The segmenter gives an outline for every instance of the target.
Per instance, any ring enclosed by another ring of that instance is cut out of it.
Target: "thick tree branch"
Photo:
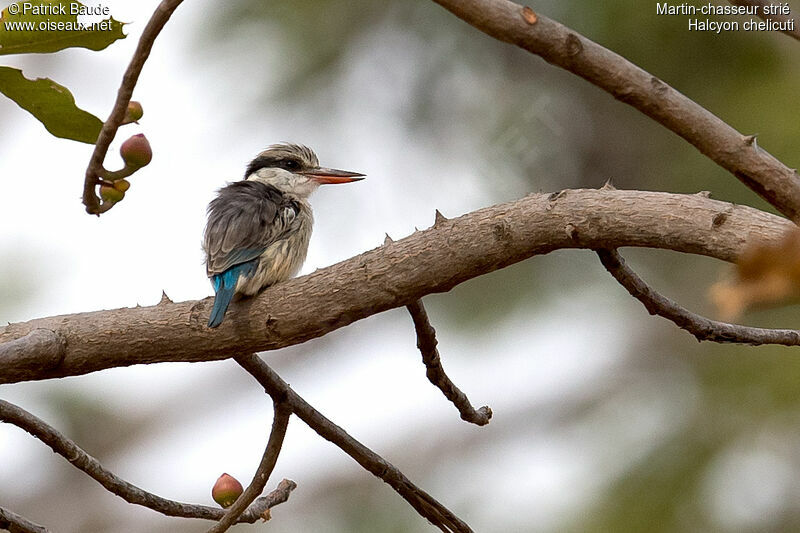
[[[88,454],[76,444],[40,419],[25,410],[6,401],[0,399],[0,421],[16,425],[41,441],[78,468],[94,479],[110,492],[119,496],[129,503],[140,505],[169,516],[215,520],[221,520],[225,514],[225,510],[206,506],[182,503],[166,499],[146,491],[122,479],[103,467],[96,459]],[[253,523],[259,520],[264,512],[271,507],[284,502],[295,485],[292,481],[284,480],[273,493],[264,498],[259,498],[256,503],[238,518],[239,522]]]
[[[763,7],[774,5],[770,0],[728,0],[732,4],[742,6],[758,6],[758,16],[763,19],[769,21],[775,21],[783,23],[787,23],[790,21],[795,20],[793,15],[787,15],[777,14],[765,15],[763,12]],[[781,32],[800,41],[800,29],[795,25],[794,29]]]
[[[25,518],[4,508],[0,507],[0,530],[6,530],[10,533],[49,533],[49,530],[31,522]]]
[[[111,203],[101,206],[95,190],[103,171],[103,163],[109,147],[115,136],[123,120],[139,76],[152,48],[154,41],[177,7],[181,4],[183,0],[163,0],[155,10],[141,36],[136,49],[123,77],[112,112],[103,125],[99,135],[85,175],[83,195],[83,202],[88,213],[98,215],[110,207]]]
[[[662,316],[693,335],[700,341],[706,340],[722,343],[740,343],[756,345],[765,344],[777,344],[789,346],[800,346],[800,331],[794,330],[758,328],[738,325],[712,320],[687,310],[649,287],[633,270],[629,268],[616,250],[596,250],[601,262],[609,272],[629,293],[643,304],[650,314]]]
[[[750,236],[766,243],[777,242],[792,224],[787,220],[751,208],[708,199],[703,195],[683,195],[655,192],[608,190],[567,190],[560,193],[531,195],[516,201],[485,208],[454,219],[438,221],[433,227],[303,277],[275,285],[256,297],[233,304],[228,318],[216,331],[205,327],[212,299],[50,317],[0,327],[0,343],[16,340],[39,328],[53,330],[66,341],[66,351],[59,367],[47,368],[48,356],[34,352],[26,355],[32,363],[28,368],[0,369],[0,384],[76,375],[114,367],[169,361],[201,361],[225,359],[233,353],[273,350],[307,341],[379,312],[406,305],[426,295],[450,290],[454,285],[534,256],[563,248],[615,248],[631,246],[663,248],[713,257],[733,262]]]
[[[492,416],[492,410],[487,406],[483,406],[479,409],[475,410],[466,395],[449,379],[444,370],[437,347],[438,342],[436,338],[435,330],[430,323],[427,313],[421,300],[417,300],[407,306],[415,327],[417,338],[417,346],[421,353],[423,361],[426,367],[426,374],[430,382],[442,391],[445,396],[458,410],[462,419],[480,426],[488,424]]]
[[[235,360],[261,384],[274,401],[284,402],[290,406],[293,412],[323,438],[333,443],[350,456],[364,468],[388,484],[400,495],[421,515],[445,532],[467,533],[472,531],[468,525],[432,497],[415,485],[390,463],[352,437],[343,429],[335,424],[315,409],[301,397],[260,358],[255,354],[236,356]]]
[[[608,92],[617,99],[630,105],[674,132],[696,147],[699,151],[730,172],[792,220],[800,220],[800,176],[767,152],[757,147],[754,136],[745,136],[699,105],[662,81],[615,53],[603,47],[572,30],[528,8],[507,0],[434,0],[452,13],[487,34],[501,41],[516,45],[544,59],[581,77]]]
[[[274,417],[271,432],[262,459],[250,484],[227,511],[224,517],[207,532],[210,533],[223,533],[229,529],[247,509],[250,504],[261,494],[273,470],[284,441],[291,413],[291,409],[284,402],[274,401]]]

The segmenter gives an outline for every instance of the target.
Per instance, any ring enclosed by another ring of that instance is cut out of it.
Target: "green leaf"
[[[96,142],[103,123],[99,118],[77,107],[70,91],[61,85],[47,78],[32,80],[25,78],[20,70],[9,67],[0,66],[0,91],[37,118],[53,136],[92,144]]]
[[[78,14],[82,9],[102,8],[102,5],[88,7],[76,1],[54,0],[34,0],[27,2],[17,2],[4,9],[0,17],[0,55],[28,53],[52,53],[66,48],[77,47],[87,48],[95,51],[104,49],[116,40],[126,38],[122,31],[123,24],[112,17],[96,22],[78,22]],[[97,19],[92,15],[91,20]]]

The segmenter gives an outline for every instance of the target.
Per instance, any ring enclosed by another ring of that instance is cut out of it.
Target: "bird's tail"
[[[215,328],[221,324],[223,320],[228,307],[234,295],[237,282],[241,275],[249,276],[255,270],[256,262],[251,261],[233,267],[220,274],[211,277],[215,292],[216,293],[208,323],[208,328]]]
[[[222,280],[220,289],[216,293],[211,313],[209,318],[208,325],[209,328],[215,328],[221,324],[224,318],[225,313],[233,297],[235,289],[235,283],[229,287]],[[223,274],[216,277],[222,278]],[[215,278],[215,286],[217,282]]]

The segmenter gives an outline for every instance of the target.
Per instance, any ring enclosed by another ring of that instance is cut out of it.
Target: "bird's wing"
[[[209,205],[203,246],[206,253],[207,272],[209,276],[223,272],[234,266],[254,259],[263,253],[269,245],[285,237],[292,230],[299,207],[295,201],[286,197],[276,188],[259,182],[249,181],[240,181],[228,185],[220,190],[218,195]]]

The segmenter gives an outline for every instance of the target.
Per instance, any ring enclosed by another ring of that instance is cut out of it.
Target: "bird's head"
[[[320,167],[317,157],[311,149],[305,146],[293,144],[277,144],[269,147],[258,155],[248,166],[244,176],[246,180],[259,181],[273,186],[283,192],[295,195],[301,198],[307,198],[319,185],[345,183],[363,179],[363,174],[329,168]]]

